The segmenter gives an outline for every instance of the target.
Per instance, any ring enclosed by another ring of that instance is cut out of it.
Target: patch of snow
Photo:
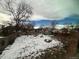
[[[32,35],[30,35],[26,36],[28,35],[22,36],[17,38],[13,44],[13,45],[10,46],[6,49],[5,49],[0,57],[0,59],[18,59],[18,58],[22,59],[23,57],[27,57],[24,59],[32,59],[30,58],[34,59],[31,57],[36,57],[42,54],[43,53],[45,52],[40,52],[49,48],[52,48],[56,46],[62,47],[63,45],[61,42],[53,38],[52,39],[49,35],[45,35],[41,34],[35,37]],[[53,40],[49,43],[45,42],[45,39],[49,40]]]
[[[1,36],[0,36],[0,38],[6,38]]]

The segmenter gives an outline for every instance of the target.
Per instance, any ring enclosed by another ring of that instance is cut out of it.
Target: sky
[[[47,18],[59,20],[57,19],[61,18],[74,14],[79,14],[79,0],[23,0],[25,1],[31,5],[32,6],[34,15],[32,16],[34,19],[37,18]],[[5,10],[2,10],[0,9],[0,23],[1,21],[2,17],[1,19],[2,15],[2,13],[5,13]],[[17,2],[19,1],[21,0],[17,0]],[[6,16],[6,18],[8,18],[8,16]],[[4,15],[2,16],[4,16],[3,19],[5,16]]]
[[[31,4],[34,8],[34,12],[37,14],[41,15],[48,18],[59,18],[73,14],[74,14],[78,13],[79,15],[78,9],[79,11],[79,0],[31,0]]]

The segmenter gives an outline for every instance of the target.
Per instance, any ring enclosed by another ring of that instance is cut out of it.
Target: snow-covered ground
[[[52,48],[56,46],[62,47],[64,45],[62,43],[54,38],[49,37],[51,36],[41,34],[37,36],[29,35],[27,37],[27,35],[16,38],[15,43],[14,41],[13,45],[9,46],[5,49],[0,57],[0,59],[23,59],[25,56],[25,59],[32,59],[30,58],[35,59],[35,56],[36,57],[42,54],[43,53],[45,52],[43,51],[49,48]],[[34,58],[33,58],[33,57],[34,57]]]

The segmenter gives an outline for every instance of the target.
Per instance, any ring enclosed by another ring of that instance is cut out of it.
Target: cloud
[[[35,14],[40,15],[47,18],[58,19],[72,14],[79,14],[79,6],[78,2],[79,2],[78,0],[25,0],[27,1],[23,0],[26,2],[30,4],[33,8],[34,15]],[[21,0],[16,0],[18,2]]]
[[[35,13],[43,16],[49,18],[59,18],[67,16],[73,14],[78,13],[79,15],[78,9],[79,11],[79,4],[76,2],[79,0],[31,0],[30,5],[31,3],[31,5],[34,9],[34,11]]]
[[[0,24],[7,24],[8,21],[10,21],[10,16],[6,14],[0,13]]]

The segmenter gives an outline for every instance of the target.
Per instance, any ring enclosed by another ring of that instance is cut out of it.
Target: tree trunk
[[[19,29],[20,21],[19,19],[17,20],[16,21],[16,32],[18,32],[20,28]]]

